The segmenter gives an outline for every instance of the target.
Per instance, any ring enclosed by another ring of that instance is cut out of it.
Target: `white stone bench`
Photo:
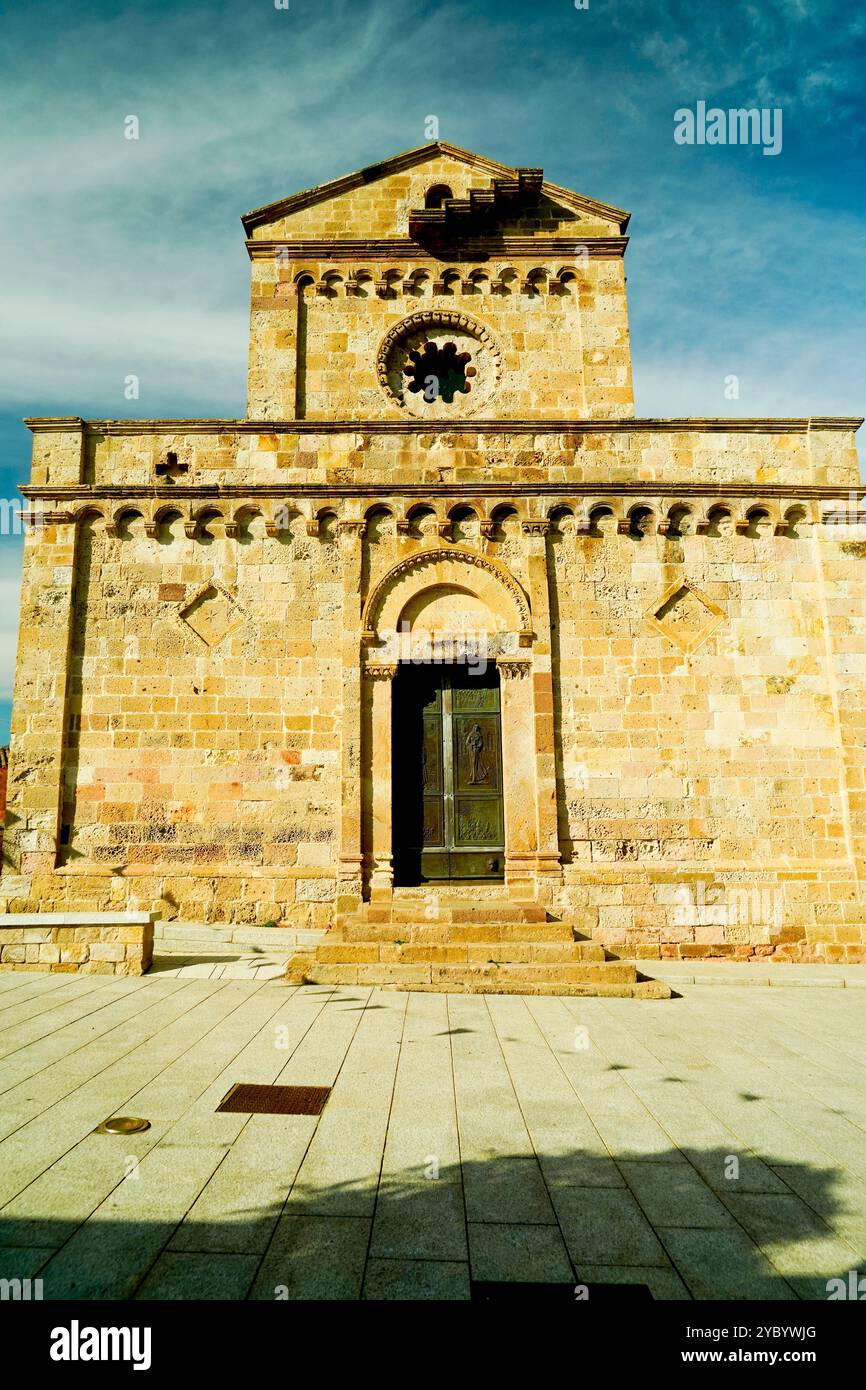
[[[63,912],[0,914],[0,971],[14,970],[123,975],[141,975],[148,969],[152,962],[155,912]]]

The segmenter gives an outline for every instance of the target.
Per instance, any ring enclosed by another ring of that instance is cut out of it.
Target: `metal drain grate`
[[[257,1114],[283,1114],[316,1115],[320,1114],[331,1092],[331,1087],[274,1085],[236,1083],[223,1098],[216,1112],[227,1112]]]

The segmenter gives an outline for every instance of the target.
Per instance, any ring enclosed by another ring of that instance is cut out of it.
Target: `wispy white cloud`
[[[748,163],[748,151],[675,150],[672,140],[672,110],[691,93],[721,100],[782,91],[810,109],[811,134],[859,92],[855,40],[866,22],[835,0],[816,5],[777,0],[712,7],[662,0],[650,10],[629,0],[600,12],[483,1],[476,6],[371,0],[293,0],[290,10],[216,3],[206,10],[165,4],[64,12],[37,5],[15,39],[16,63],[0,99],[7,133],[2,192],[10,213],[0,225],[0,263],[6,267],[0,345],[9,366],[0,379],[0,406],[116,415],[203,411],[233,414],[243,409],[248,272],[238,215],[243,210],[422,140],[424,115],[436,112],[446,137],[516,162],[543,162],[553,178],[635,210],[628,266],[637,372],[643,402],[676,362],[683,408],[704,409],[702,377],[682,371],[683,362],[711,364],[731,352],[753,365],[757,410],[780,400],[789,414],[802,394],[790,361],[810,362],[810,391],[830,403],[858,394],[856,372],[834,360],[863,320],[850,284],[863,284],[862,223],[841,209],[800,155]],[[132,372],[142,381],[139,402],[125,400],[122,381]],[[141,140],[123,140],[123,117],[140,117]],[[820,274],[832,245],[834,275]]]

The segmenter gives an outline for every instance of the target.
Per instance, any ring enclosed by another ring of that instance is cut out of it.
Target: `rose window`
[[[471,389],[471,378],[476,375],[476,369],[470,365],[471,357],[469,352],[460,352],[456,343],[450,340],[442,344],[427,340],[423,345],[410,351],[402,373],[407,377],[406,388],[411,393],[423,393],[423,399],[429,403],[439,399],[450,405],[456,395],[469,393]]]

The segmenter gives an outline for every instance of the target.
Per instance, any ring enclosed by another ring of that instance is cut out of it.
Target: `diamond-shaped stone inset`
[[[650,625],[686,653],[696,650],[718,626],[724,616],[723,610],[699,590],[687,583],[675,581],[645,615]]]
[[[194,598],[180,610],[179,617],[208,647],[215,647],[243,621],[243,612],[230,593],[214,581],[198,592]]]

